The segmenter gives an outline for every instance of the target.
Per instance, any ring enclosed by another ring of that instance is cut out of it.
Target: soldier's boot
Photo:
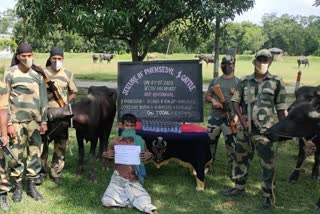
[[[264,199],[264,203],[263,201],[262,209],[265,211],[270,211],[268,212],[272,211],[273,206],[272,203],[272,199],[271,197],[267,197],[265,198]]]
[[[56,177],[50,176],[53,182],[58,185],[62,185],[63,183],[63,181],[61,177]]]
[[[10,210],[10,206],[8,202],[7,193],[4,193],[0,195],[0,206],[3,211],[8,211]]]
[[[38,192],[36,188],[33,180],[29,179],[28,181],[27,188],[27,195],[28,195],[33,198],[37,201],[42,200],[43,198],[43,196]]]
[[[14,185],[15,189],[14,193],[13,191],[12,199],[15,203],[20,202],[22,199],[22,191],[23,193],[22,186],[22,181],[16,181]]]

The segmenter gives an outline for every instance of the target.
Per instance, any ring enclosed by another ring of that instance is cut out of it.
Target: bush
[[[317,49],[312,55],[316,56],[320,56],[320,49]]]
[[[245,50],[243,53],[243,55],[250,55],[254,53],[250,50]]]

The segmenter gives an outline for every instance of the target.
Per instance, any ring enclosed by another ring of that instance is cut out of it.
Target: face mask
[[[29,67],[30,69],[33,63],[33,59],[31,58],[27,58],[25,59],[20,59],[20,63],[25,66],[25,67],[29,69]]]
[[[233,68],[230,66],[225,66],[222,68],[222,72],[226,75],[230,75],[233,71]]]
[[[268,71],[269,63],[265,63],[267,64],[262,64],[258,65],[260,64],[256,65],[256,67],[257,73],[262,74],[264,74]]]
[[[133,129],[125,129],[127,130],[123,130],[121,134],[121,136],[126,137],[134,137],[136,135],[136,131]]]
[[[52,62],[52,67],[55,68],[53,69],[57,71],[61,69],[63,64],[61,60],[57,60],[57,61]]]

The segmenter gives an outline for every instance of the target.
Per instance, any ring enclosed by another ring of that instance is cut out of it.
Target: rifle
[[[225,112],[227,121],[229,126],[230,126],[231,130],[233,134],[236,134],[237,132],[236,124],[232,122],[231,115],[230,117],[230,112],[228,111],[229,107],[228,107],[223,94],[221,90],[221,89],[220,85],[216,85],[211,88],[215,94],[219,99],[220,102],[222,103],[224,112]]]
[[[53,95],[54,100],[56,100],[60,107],[62,107],[66,105],[63,99],[58,90],[54,84],[54,82],[50,80],[49,79],[42,68],[33,64],[32,67],[33,71],[34,70],[42,76],[45,80],[47,90],[51,92]]]
[[[247,99],[247,106],[244,105],[243,109],[242,107],[242,110],[245,115],[246,112],[247,116],[248,124],[248,128],[245,128],[245,132],[248,139],[249,145],[251,150],[255,149],[254,148],[254,146],[251,140],[252,128],[252,111],[251,107],[252,97],[250,85],[250,80],[248,80],[247,85],[248,94]]]
[[[0,145],[2,149],[5,153],[6,154],[16,161],[17,163],[19,162],[17,158],[13,153],[9,147],[7,146],[2,145],[4,144],[2,138],[0,138]]]

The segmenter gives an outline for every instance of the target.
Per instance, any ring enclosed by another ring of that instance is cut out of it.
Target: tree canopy
[[[126,42],[131,51],[133,61],[139,61],[144,59],[153,40],[168,26],[175,21],[178,29],[184,28],[193,29],[191,32],[197,32],[210,33],[209,29],[210,23],[218,17],[222,19],[234,18],[235,14],[239,14],[253,6],[255,0],[231,0],[227,1],[217,0],[178,0],[174,1],[170,0],[110,0],[106,1],[102,0],[88,0],[84,1],[74,0],[39,0],[35,1],[25,0],[19,0],[17,3],[17,14],[25,20],[26,25],[35,27],[41,33],[47,33],[55,30],[52,25],[57,24],[61,24],[66,31],[72,31],[88,38],[99,37],[106,37],[110,39],[122,40]]]
[[[16,18],[14,11],[12,9],[8,9],[8,10],[1,12],[0,13],[0,33],[3,34],[8,34],[11,28],[13,28],[13,25]]]

